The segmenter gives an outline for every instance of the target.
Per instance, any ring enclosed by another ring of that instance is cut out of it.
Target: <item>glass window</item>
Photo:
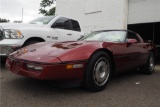
[[[81,40],[92,41],[98,41],[113,42],[124,42],[126,36],[126,32],[124,31],[103,31],[99,32],[94,32],[88,35],[81,39]]]
[[[131,32],[128,32],[127,39],[136,39],[139,43],[140,41],[136,34]]]
[[[51,26],[54,28],[67,29],[69,29],[67,30],[71,29],[69,19],[62,17],[56,20],[56,22]]]
[[[43,16],[45,17],[40,17],[29,22],[31,24],[42,24],[43,25],[44,24],[45,25],[49,23],[55,16]]]
[[[78,22],[74,20],[71,20],[72,26],[74,31],[81,31],[80,27]]]

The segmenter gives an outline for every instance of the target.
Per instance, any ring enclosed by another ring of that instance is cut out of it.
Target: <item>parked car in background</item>
[[[79,22],[73,19],[68,18],[61,16],[45,16],[36,19],[28,23],[0,23],[1,34],[0,37],[0,56],[7,56],[12,52],[19,48],[24,47],[28,45],[33,44],[39,42],[51,41],[55,42],[66,41],[76,40],[83,36],[84,35],[81,31],[80,25]]]
[[[155,45],[148,43],[144,43],[141,37],[137,34],[131,31],[121,30],[108,30],[104,31],[100,31],[94,32],[86,36],[78,41],[59,42],[55,43],[54,42],[46,43],[39,43],[31,45],[16,51],[9,56],[6,62],[6,67],[12,72],[16,74],[28,77],[44,80],[62,80],[66,81],[67,80],[78,81],[82,82],[84,86],[88,89],[92,91],[100,91],[105,88],[111,76],[134,68],[139,68],[143,73],[148,74],[152,74],[156,63],[155,58],[156,60],[156,54]]]

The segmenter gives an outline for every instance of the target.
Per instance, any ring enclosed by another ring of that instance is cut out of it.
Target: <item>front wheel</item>
[[[100,51],[96,53],[89,59],[89,61],[88,62],[86,71],[84,77],[84,86],[91,91],[96,91],[94,92],[100,91],[105,88],[109,80],[111,73],[112,69],[112,65],[110,57],[106,52]]]
[[[153,73],[155,65],[155,57],[152,51],[151,53],[150,51],[149,55],[148,60],[146,64],[140,67],[140,71],[143,73],[148,74],[148,75]]]

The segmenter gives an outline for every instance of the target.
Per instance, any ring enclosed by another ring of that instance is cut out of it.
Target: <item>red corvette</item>
[[[94,32],[84,37],[77,41],[71,41],[55,43],[40,43],[34,44],[18,50],[11,54],[8,58],[6,62],[6,67],[12,72],[19,75],[40,79],[45,80],[82,80],[84,86],[88,89],[92,91],[99,91],[105,88],[111,75],[114,75],[130,69],[137,68],[144,73],[148,74],[152,74],[154,70],[155,63],[156,51],[154,45],[149,43],[144,43],[141,37],[137,34],[131,31],[121,30],[107,30],[105,31],[100,31]]]

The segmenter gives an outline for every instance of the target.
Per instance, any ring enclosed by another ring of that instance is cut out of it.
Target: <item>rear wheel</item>
[[[150,51],[149,55],[148,60],[146,64],[140,67],[140,71],[143,73],[148,74],[148,75],[153,73],[155,65],[155,57],[152,51],[151,53]]]
[[[111,73],[112,69],[112,65],[110,57],[106,52],[100,51],[96,53],[89,59],[89,60],[86,71],[84,77],[84,86],[91,91],[95,91],[95,92],[103,90],[106,86],[109,80]]]

